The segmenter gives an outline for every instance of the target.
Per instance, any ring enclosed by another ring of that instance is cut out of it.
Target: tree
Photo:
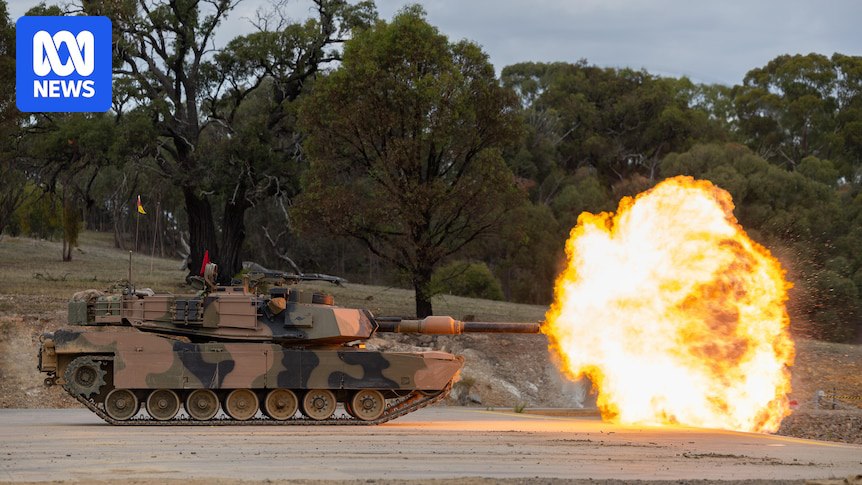
[[[317,17],[302,24],[278,23],[272,32],[267,22],[260,22],[260,32],[235,39],[224,49],[214,49],[212,42],[216,31],[239,0],[185,0],[181,1],[139,0],[116,2],[100,0],[83,2],[86,13],[108,15],[112,19],[117,39],[115,81],[127,82],[136,87],[129,101],[146,108],[159,132],[158,146],[152,155],[163,176],[182,191],[190,234],[189,270],[197,272],[206,250],[221,267],[220,277],[223,282],[240,270],[240,254],[245,236],[244,213],[262,198],[272,196],[284,182],[284,164],[296,162],[289,151],[278,153],[279,157],[258,158],[259,151],[246,151],[247,139],[236,136],[236,117],[247,99],[265,85],[270,88],[270,102],[264,106],[268,121],[259,135],[277,153],[281,142],[270,138],[284,128],[283,119],[291,110],[286,106],[298,97],[309,80],[328,62],[339,57],[330,47],[341,42],[356,27],[376,16],[372,5],[366,2],[351,5],[342,0],[315,0]],[[219,143],[226,138],[234,143]]]
[[[568,228],[561,229],[549,206],[542,204],[533,204],[528,201],[507,215],[499,236],[481,247],[481,256],[487,260],[501,280],[506,300],[542,304],[547,304],[552,300],[554,281],[565,263],[564,245]]]
[[[14,150],[11,141],[19,130],[19,113],[15,106],[15,26],[10,21],[5,0],[0,0],[0,180],[4,181],[0,185],[0,236],[9,223],[14,212],[24,199],[24,175],[14,164],[11,160]]]
[[[6,0],[0,0],[0,124],[4,125],[18,118],[18,112],[15,106],[15,82],[16,78],[15,61],[16,50],[15,39],[15,26],[9,19]]]
[[[843,176],[852,181],[859,177],[858,171],[862,168],[862,57],[837,54],[830,57],[812,53],[805,55],[781,55],[770,61],[766,66],[749,70],[742,84],[734,87],[732,91],[737,118],[736,129],[741,139],[753,150],[771,162],[793,169],[808,156],[832,160]]]
[[[849,56],[836,53],[831,58],[837,70],[836,95],[838,110],[836,117],[838,129],[837,136],[840,148],[840,154],[836,158],[840,157],[843,164],[848,166],[842,171],[850,175],[849,179],[857,184],[862,184],[862,56]]]
[[[318,80],[314,90],[301,107],[300,121],[309,136],[306,146],[311,162],[294,213],[300,227],[351,236],[362,241],[372,253],[390,262],[410,278],[416,293],[416,313],[420,318],[431,314],[431,274],[439,262],[491,233],[508,209],[521,199],[511,174],[500,154],[501,147],[518,137],[517,100],[511,91],[500,86],[485,53],[469,41],[451,42],[426,21],[420,6],[403,9],[390,23],[381,21],[346,44],[342,66],[327,77]]]
[[[562,187],[559,168],[568,176],[584,166],[595,169],[601,181],[607,186],[637,176],[654,181],[660,160],[668,153],[685,150],[697,141],[722,139],[721,120],[710,118],[708,112],[697,106],[721,99],[711,91],[697,86],[687,79],[660,78],[641,70],[604,68],[589,65],[585,59],[575,63],[523,63],[505,67],[502,74],[505,85],[513,87],[520,95],[529,127],[526,154],[518,155],[516,168],[527,166],[527,171],[519,171],[519,175],[537,178],[540,200],[547,201],[553,198]],[[548,157],[549,146],[555,154]],[[549,190],[549,180],[554,188]]]

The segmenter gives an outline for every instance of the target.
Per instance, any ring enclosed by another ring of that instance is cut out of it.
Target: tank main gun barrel
[[[464,333],[510,333],[531,334],[540,333],[541,322],[489,322],[459,321],[447,316],[430,316],[420,320],[412,320],[393,317],[382,317],[374,319],[378,325],[377,332],[392,333],[411,333],[445,335],[458,335]]]

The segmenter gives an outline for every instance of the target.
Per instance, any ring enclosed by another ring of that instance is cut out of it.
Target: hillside
[[[55,407],[78,406],[57,388],[48,389],[42,386],[42,377],[35,368],[38,337],[44,332],[54,330],[65,324],[66,301],[73,292],[88,288],[110,290],[128,276],[128,253],[112,248],[109,234],[84,233],[71,263],[60,262],[60,243],[21,238],[3,238],[0,242],[0,267],[4,276],[0,280],[0,407]],[[392,335],[372,338],[368,346],[381,349],[414,350],[437,349],[464,355],[467,361],[462,377],[449,399],[450,403],[499,407],[580,407],[593,402],[586,386],[563,379],[549,357],[546,339],[540,335],[493,335],[425,336]],[[798,403],[797,414],[786,421],[785,431],[795,435],[862,442],[859,430],[861,421],[853,400],[835,401],[836,411],[818,411],[815,395],[820,390],[847,396],[862,396],[862,347],[805,340],[797,340],[797,362],[793,369],[793,391],[790,397]],[[354,284],[338,287],[323,283],[304,285],[332,293],[339,305],[367,308],[378,315],[412,315],[412,290]],[[433,300],[435,313],[451,315],[455,318],[496,321],[535,321],[543,318],[545,307],[439,295]],[[138,255],[133,258],[133,279],[138,287],[151,287],[161,291],[182,292],[184,272],[178,269],[179,261]]]

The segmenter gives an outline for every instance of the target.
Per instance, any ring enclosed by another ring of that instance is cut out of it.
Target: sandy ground
[[[297,480],[455,479],[464,477],[553,479],[636,480],[793,480],[839,478],[862,472],[862,446],[812,441],[778,436],[677,427],[663,428],[619,426],[601,422],[599,418],[533,415],[452,407],[437,407],[421,411],[380,426],[321,427],[317,426],[275,427],[111,427],[83,410],[0,410],[0,481],[66,480],[87,482],[100,479],[124,481],[148,479]]]

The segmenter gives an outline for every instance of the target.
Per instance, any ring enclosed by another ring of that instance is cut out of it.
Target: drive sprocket
[[[64,375],[65,382],[64,386],[69,393],[73,395],[79,395],[85,398],[90,398],[93,394],[98,394],[106,383],[105,378],[107,372],[102,366],[102,362],[91,356],[81,356],[72,360],[66,368]]]

